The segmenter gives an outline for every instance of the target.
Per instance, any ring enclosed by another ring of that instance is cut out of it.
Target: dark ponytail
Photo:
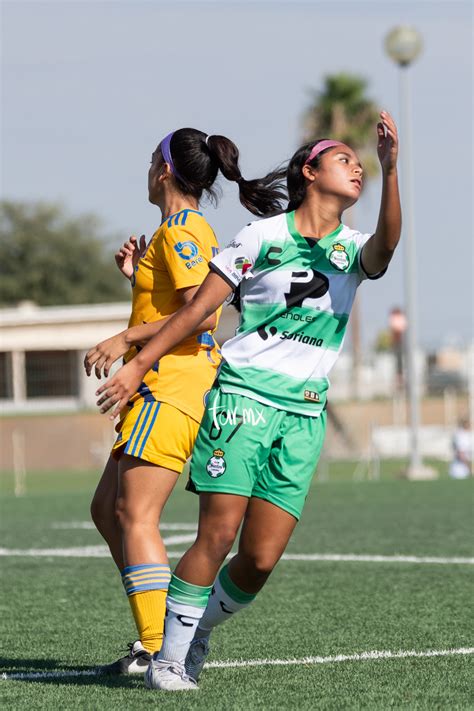
[[[291,212],[297,209],[302,203],[306,195],[307,185],[302,170],[313,147],[321,141],[326,139],[321,138],[306,144],[299,148],[290,160],[287,169],[287,186],[289,202],[287,208],[287,212]],[[323,150],[312,160],[307,164],[316,169],[319,168],[321,158],[330,148]]]
[[[233,182],[237,182],[239,187],[239,196],[241,204],[252,213],[259,216],[265,216],[282,210],[281,201],[286,199],[286,192],[283,187],[284,183],[285,172],[280,170],[272,171],[263,178],[251,180],[245,180],[242,175],[238,164],[239,154],[237,146],[228,138],[218,135],[210,135],[207,141],[207,146],[211,155],[217,162],[218,166],[224,177]]]
[[[238,162],[239,156],[238,148],[230,139],[220,135],[208,135],[198,130],[187,127],[174,132],[171,139],[170,146],[175,172],[174,176],[179,190],[200,200],[204,191],[212,202],[217,203],[218,194],[214,184],[219,170],[230,181],[238,183],[240,203],[256,216],[267,216],[283,210],[281,202],[287,198],[284,186],[286,171],[276,170],[259,179],[245,180],[241,174]]]

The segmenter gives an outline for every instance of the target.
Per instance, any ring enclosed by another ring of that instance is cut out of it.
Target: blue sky
[[[384,35],[396,24],[413,24],[423,36],[424,50],[410,71],[412,91],[414,188],[419,340],[426,347],[449,343],[464,344],[472,337],[472,117],[471,3],[454,0],[346,2],[225,2],[102,1],[4,2],[2,6],[2,192],[7,198],[33,200],[61,200],[71,212],[94,211],[103,218],[106,230],[125,235],[133,232],[151,234],[159,222],[158,210],[147,203],[146,179],[150,155],[163,135],[177,127],[190,126],[230,136],[240,148],[243,176],[257,176],[292,155],[300,141],[302,115],[312,90],[320,89],[324,75],[347,70],[368,78],[370,96],[382,107],[399,117],[398,70],[383,52]],[[368,346],[386,323],[390,306],[403,303],[403,256],[400,248],[384,280],[361,287],[363,341]],[[250,217],[237,201],[235,187],[223,181],[224,194],[218,210],[203,208],[223,246]],[[377,178],[356,207],[355,225],[364,232],[375,229],[381,184]]]

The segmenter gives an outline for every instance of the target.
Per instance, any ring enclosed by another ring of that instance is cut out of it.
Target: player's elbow
[[[206,320],[206,330],[213,330],[216,328],[217,324],[217,317],[215,312],[214,311]]]
[[[204,333],[202,332],[212,331],[216,328],[217,324],[217,318],[215,312],[204,319],[200,324],[197,329],[198,333]]]

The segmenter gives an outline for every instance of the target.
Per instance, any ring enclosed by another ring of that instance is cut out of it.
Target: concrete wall
[[[93,469],[102,470],[114,438],[113,424],[106,417],[94,412],[20,416],[0,418],[0,470],[11,471],[16,466],[24,467],[28,471],[82,469]],[[341,435],[331,418],[329,418],[325,455],[335,458],[349,458],[356,459],[365,457],[369,449],[371,427],[379,425],[403,424],[407,421],[404,403],[396,404],[391,400],[366,403],[354,402],[332,405],[337,420],[342,424],[345,436]],[[454,398],[448,405],[444,399],[425,400],[422,407],[422,422],[427,425],[436,424],[454,428],[456,420],[468,410],[467,398]]]

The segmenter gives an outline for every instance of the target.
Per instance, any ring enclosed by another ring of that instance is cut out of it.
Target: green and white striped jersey
[[[364,235],[341,224],[335,231],[318,240],[305,239],[296,229],[294,211],[252,223],[245,227],[226,248],[211,260],[210,267],[235,288],[240,284],[241,306],[241,321],[234,337],[225,343],[222,349],[223,360],[219,373],[219,384],[224,392],[241,394],[277,408],[310,416],[318,416],[324,407],[329,384],[328,375],[340,352],[350,312],[358,285],[366,276],[360,258],[362,248],[371,235]]]

